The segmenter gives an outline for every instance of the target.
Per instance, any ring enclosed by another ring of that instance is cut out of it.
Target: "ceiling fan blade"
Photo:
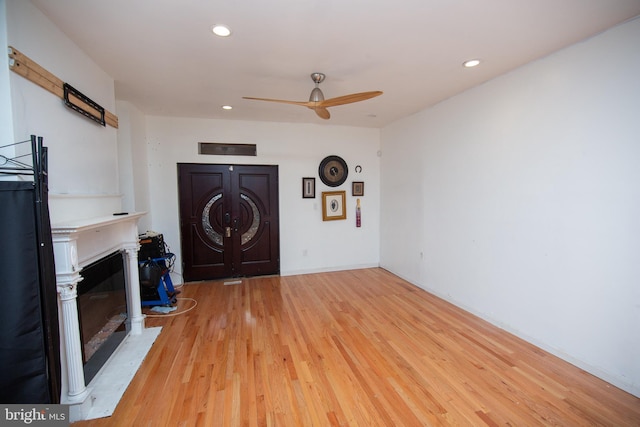
[[[319,102],[310,101],[306,102],[274,99],[263,98],[249,97],[243,97],[243,99],[264,101],[291,104],[295,105],[304,106],[311,109],[315,111],[318,116],[324,119],[329,119],[330,115],[329,111],[323,106],[318,106]]]
[[[313,108],[317,115],[321,118],[327,120],[330,118],[330,114],[328,110],[326,108],[322,107],[317,107]]]
[[[303,101],[291,101],[287,100],[271,99],[263,98],[247,97],[243,97],[243,99],[254,100],[283,103],[296,105],[305,106],[311,108],[315,105],[315,103]]]
[[[384,94],[382,91],[371,91],[369,92],[365,92],[352,94],[329,99],[317,103],[322,107],[331,107],[362,101]]]

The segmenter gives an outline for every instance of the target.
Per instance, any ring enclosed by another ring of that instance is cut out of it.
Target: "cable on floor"
[[[178,301],[182,300],[183,301],[192,301],[194,304],[190,307],[189,308],[179,312],[175,312],[164,314],[145,314],[146,317],[162,318],[165,317],[172,317],[180,315],[185,314],[194,309],[198,304],[196,300],[192,298],[177,298]]]

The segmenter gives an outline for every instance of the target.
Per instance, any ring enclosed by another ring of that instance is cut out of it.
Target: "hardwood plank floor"
[[[181,296],[196,299],[197,308],[178,316],[147,319],[147,326],[164,326],[162,331],[112,417],[77,423],[73,426],[396,426],[483,425],[640,426],[640,399],[635,397],[447,303],[379,268],[308,275],[244,279],[240,285],[224,286],[221,281],[184,285]],[[193,303],[180,300],[180,311]]]

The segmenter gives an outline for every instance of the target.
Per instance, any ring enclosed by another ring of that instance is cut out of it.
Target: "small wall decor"
[[[315,178],[311,177],[305,177],[303,178],[302,179],[302,197],[305,198],[315,198]]]
[[[364,182],[359,181],[356,181],[352,182],[352,196],[364,196]]]
[[[323,183],[330,187],[338,187],[346,181],[348,173],[348,168],[346,162],[341,157],[334,155],[324,157],[319,166],[319,176]]]
[[[338,220],[346,219],[346,211],[345,207],[346,203],[346,191],[334,191],[332,192],[322,192],[323,216],[323,221]]]

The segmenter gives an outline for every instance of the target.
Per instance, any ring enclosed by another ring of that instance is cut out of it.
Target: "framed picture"
[[[338,220],[346,219],[346,191],[333,191],[331,192],[322,192],[323,221]]]
[[[353,181],[355,182],[352,182],[352,195],[355,196],[364,196],[364,182],[357,181]]]
[[[306,178],[302,178],[302,197],[305,198],[315,198],[315,178],[311,177],[304,177]]]

